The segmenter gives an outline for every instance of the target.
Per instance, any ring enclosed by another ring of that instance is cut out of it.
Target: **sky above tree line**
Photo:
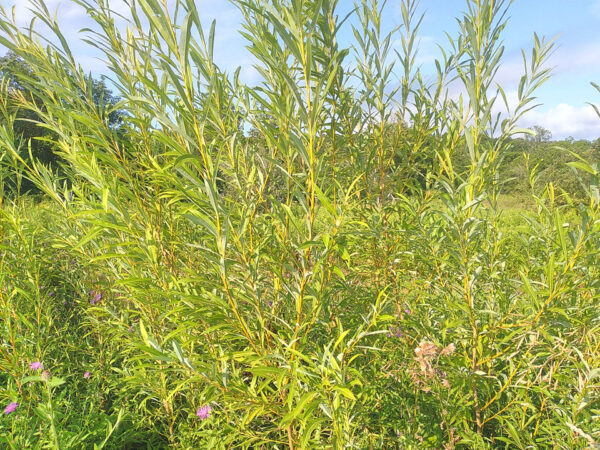
[[[550,130],[555,138],[595,139],[600,137],[600,120],[587,102],[600,104],[600,94],[590,85],[591,81],[600,83],[600,0],[516,0],[510,8],[508,25],[504,33],[505,55],[496,81],[506,90],[509,101],[515,101],[518,82],[523,73],[521,48],[529,55],[533,44],[533,32],[548,40],[556,38],[556,49],[549,63],[553,70],[553,77],[536,93],[541,106],[527,115],[520,124],[525,127],[539,125]],[[212,20],[216,19],[215,59],[218,65],[229,72],[240,66],[243,80],[251,85],[261,81],[252,57],[245,47],[246,43],[240,33],[241,14],[231,0],[195,0],[199,12],[207,28]],[[445,31],[455,37],[458,30],[457,20],[467,3],[462,0],[421,0],[418,11],[425,14],[420,33],[418,64],[422,67],[425,79],[434,79],[434,62],[441,54],[437,44],[446,45]],[[88,45],[75,39],[80,29],[92,24],[82,8],[67,0],[46,0],[49,10],[57,9],[59,22],[65,35],[73,38],[70,42],[73,52],[84,68],[96,75],[106,73],[106,65],[99,59],[100,55],[91,51]],[[0,4],[7,10],[16,5],[15,12],[18,24],[26,25],[31,18],[27,0],[0,0]],[[383,25],[385,30],[390,30],[401,23],[400,0],[388,0]],[[351,23],[347,23],[340,37],[340,45],[352,45]],[[353,7],[353,0],[338,0],[341,17]],[[128,9],[122,0],[110,0],[111,7],[124,14]],[[400,34],[394,46],[400,49]]]

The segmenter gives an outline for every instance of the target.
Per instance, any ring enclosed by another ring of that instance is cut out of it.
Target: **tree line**
[[[537,124],[531,129],[532,133],[521,138],[513,138],[512,143],[504,154],[499,177],[502,181],[504,192],[511,195],[525,194],[531,187],[531,176],[532,170],[540,188],[549,182],[553,183],[558,192],[566,194],[571,198],[577,199],[585,194],[580,179],[567,164],[581,157],[588,160],[600,160],[600,137],[594,141],[571,138],[553,141],[551,131]],[[36,90],[34,72],[23,59],[10,52],[0,58],[0,79],[7,84],[8,95],[4,102],[5,107],[0,120],[6,121],[8,116],[13,116],[12,126],[15,143],[25,161],[34,159],[42,163],[56,173],[65,177],[62,163],[55,146],[55,131],[45,126],[39,112],[23,106],[30,100],[43,112],[43,105]],[[95,78],[90,73],[88,77],[93,103],[112,129],[116,130],[122,146],[133,152],[135,147],[128,143],[126,112],[118,107],[121,98],[113,94],[103,77]],[[435,150],[424,145],[406,165],[412,168],[407,177],[422,187],[426,185],[427,174],[435,169],[436,163]],[[394,139],[393,126],[387,125],[390,131],[385,133],[388,144],[398,148],[397,156],[392,163],[397,166],[403,164],[407,151],[402,147],[411,146],[410,142],[399,143]],[[266,144],[258,131],[253,127],[241,137],[259,151],[266,149]],[[453,164],[461,171],[468,172],[469,155],[464,151],[453,154]],[[39,192],[32,182],[24,178],[20,183],[20,191],[34,194]],[[14,178],[5,181],[9,186],[15,184]],[[340,168],[350,163],[340,160]],[[408,124],[396,124],[403,127]]]

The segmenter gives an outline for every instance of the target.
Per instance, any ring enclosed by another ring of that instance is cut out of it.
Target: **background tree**
[[[61,172],[60,159],[56,152],[54,131],[47,127],[43,126],[43,120],[39,115],[45,111],[43,103],[35,86],[38,81],[33,69],[20,57],[10,52],[0,58],[0,80],[5,80],[8,89],[7,106],[7,113],[15,116],[12,126],[16,144],[21,150],[21,157],[27,161],[32,157],[36,160],[56,171]],[[88,92],[92,92],[92,99],[97,108],[99,114],[117,133],[123,143],[126,141],[123,111],[116,108],[120,99],[109,90],[104,79],[96,79],[90,74],[86,77],[90,85]],[[20,188],[25,191],[37,192],[37,190],[31,182],[24,180]],[[0,117],[3,124],[7,122],[7,117]],[[79,96],[85,96],[86,92],[80,91]]]
[[[538,143],[551,141],[552,135],[551,131],[539,125],[532,126],[532,130],[535,134],[532,136],[527,136],[527,140]]]
[[[46,164],[52,164],[54,160],[53,144],[44,139],[51,134],[50,130],[39,126],[39,116],[29,108],[23,108],[20,99],[24,98],[32,102],[40,108],[43,108],[43,104],[36,93],[31,87],[30,80],[35,78],[31,67],[21,58],[12,53],[9,53],[0,59],[0,78],[6,80],[8,85],[8,112],[16,115],[16,119],[13,124],[13,131],[16,139],[22,144],[21,148],[25,156],[28,151],[28,145],[31,145],[31,153],[33,157]]]

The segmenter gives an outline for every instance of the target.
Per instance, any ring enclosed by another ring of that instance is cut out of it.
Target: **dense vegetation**
[[[0,103],[2,184],[0,218],[0,397],[5,409],[0,421],[0,445],[9,448],[523,448],[586,448],[600,443],[600,255],[600,193],[597,142],[546,142],[545,132],[526,139],[516,123],[535,103],[535,90],[551,75],[545,64],[553,45],[535,36],[533,50],[525,55],[517,105],[505,115],[493,116],[491,107],[506,97],[493,80],[502,58],[502,33],[510,0],[466,0],[459,34],[448,41],[434,84],[427,85],[415,64],[420,20],[415,0],[402,1],[402,26],[388,34],[381,28],[382,5],[374,0],[357,2],[348,22],[338,16],[337,0],[247,0],[235,2],[243,16],[243,33],[263,80],[250,87],[213,64],[214,24],[205,31],[193,0],[133,2],[127,30],[119,26],[106,0],[74,0],[96,22],[86,41],[104,53],[114,95],[80,68],[54,18],[41,0],[31,1],[37,21],[22,31],[5,12],[0,19],[0,41],[10,52],[3,61]],[[338,38],[342,26],[353,27],[354,46],[343,48]],[[515,212],[501,205],[514,197],[530,209]],[[450,82],[464,86],[460,99],[447,96]],[[398,37],[402,51],[393,52],[391,42]]]

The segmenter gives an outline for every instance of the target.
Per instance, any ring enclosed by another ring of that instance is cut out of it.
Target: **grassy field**
[[[230,419],[223,403],[204,400],[201,391],[184,401],[177,387],[203,383],[196,364],[202,342],[219,330],[196,331],[199,323],[187,317],[194,295],[178,302],[172,297],[160,298],[151,306],[171,305],[158,319],[164,337],[148,331],[151,316],[144,317],[138,308],[150,308],[148,300],[131,300],[132,285],[141,281],[110,276],[110,259],[103,255],[93,261],[73,250],[65,218],[53,203],[26,198],[14,209],[5,205],[2,216],[3,246],[1,265],[3,343],[1,384],[5,405],[20,404],[0,422],[3,445],[14,449],[45,445],[62,449],[106,442],[109,448],[167,447],[218,447]],[[464,382],[465,343],[461,343],[458,310],[448,310],[455,289],[442,284],[440,277],[453,283],[446,256],[430,249],[431,262],[408,254],[418,241],[424,246],[420,230],[407,231],[405,222],[397,224],[411,244],[401,246],[404,261],[392,263],[394,281],[387,293],[389,298],[372,331],[383,330],[365,341],[349,368],[340,368],[348,381],[338,389],[360,417],[362,447],[436,447],[447,441],[460,444],[452,414],[468,405],[455,404]],[[568,446],[588,446],[581,424],[584,419],[593,433],[597,403],[594,380],[598,355],[597,286],[589,278],[578,282],[576,292],[564,287],[550,309],[522,340],[509,328],[504,343],[512,351],[506,363],[501,355],[479,375],[509,397],[495,401],[515,406],[508,417],[519,417],[523,426],[534,426],[531,440],[553,433],[570,410],[580,416],[579,432],[569,433]],[[491,263],[501,267],[487,271],[488,277],[500,280],[511,297],[506,305],[496,304],[496,314],[504,308],[518,308],[520,317],[527,317],[528,310],[541,306],[533,299],[550,297],[552,291],[544,279],[554,252],[545,259],[549,248],[532,243],[532,221],[540,220],[536,209],[522,200],[501,196],[498,230],[502,260]],[[344,290],[346,299],[337,304],[329,323],[322,323],[320,333],[338,341],[353,326],[363,328],[355,314],[368,314],[368,300],[379,291],[374,276],[371,237],[347,244],[340,260],[329,260],[338,276],[333,289]],[[572,208],[562,207],[563,226],[570,230],[577,226],[578,216]],[[170,335],[181,334],[195,336],[184,351]],[[493,293],[497,285],[488,282],[482,295],[501,302],[504,294]],[[203,263],[198,255],[179,255],[187,267]],[[284,306],[264,304],[267,322]],[[523,441],[525,433],[506,427],[507,436]],[[551,438],[535,445],[568,447]],[[491,325],[495,339],[505,339],[498,326]],[[523,272],[541,281],[523,284]],[[165,416],[166,401],[172,401],[172,417]],[[388,431],[375,437],[368,430],[383,428]],[[332,372],[325,380],[343,384]],[[574,410],[564,409],[568,398],[572,403]],[[327,223],[327,212],[317,221]],[[511,323],[527,329],[518,319]]]

